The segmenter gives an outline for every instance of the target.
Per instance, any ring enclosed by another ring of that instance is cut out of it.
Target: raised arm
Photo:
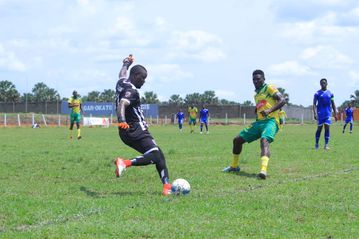
[[[119,79],[126,78],[127,76],[127,72],[130,66],[134,61],[134,59],[132,55],[131,54],[123,60],[123,65],[119,73]]]

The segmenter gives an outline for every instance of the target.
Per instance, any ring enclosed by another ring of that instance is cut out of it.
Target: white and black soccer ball
[[[190,193],[190,185],[187,180],[183,179],[180,178],[173,181],[171,189],[172,193],[172,194],[177,195],[186,195]]]

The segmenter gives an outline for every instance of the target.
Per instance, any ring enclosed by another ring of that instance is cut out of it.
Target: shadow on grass
[[[244,177],[253,178],[257,178],[257,174],[253,173],[249,173],[242,171],[234,173],[233,174]]]
[[[87,188],[83,186],[81,186],[80,189],[81,192],[84,192],[87,196],[95,198],[103,198],[111,196],[141,196],[145,195],[144,191],[131,191],[113,192],[109,193],[105,192],[97,192],[93,190]],[[158,193],[154,192],[148,192],[150,193],[146,193],[147,196],[148,195],[158,195]]]

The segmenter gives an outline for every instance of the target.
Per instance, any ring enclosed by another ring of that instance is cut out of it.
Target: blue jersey
[[[204,108],[205,109],[201,109],[200,113],[200,117],[201,121],[207,121],[208,116],[209,112],[208,109]]]
[[[347,121],[351,121],[353,118],[353,109],[351,107],[347,107],[345,110],[346,115],[346,119]]]
[[[178,120],[178,122],[182,122],[184,118],[184,113],[181,111],[177,113],[176,116]]]
[[[325,91],[319,90],[315,93],[314,98],[314,104],[316,105],[317,111],[318,119],[322,119],[329,118],[331,117],[331,113],[332,101],[334,99],[334,95],[328,90]]]

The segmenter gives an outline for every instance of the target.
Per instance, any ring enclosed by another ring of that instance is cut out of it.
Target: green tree
[[[20,95],[15,86],[12,82],[8,81],[4,80],[6,81],[0,81],[0,102],[12,102],[16,103],[17,102],[20,100]]]
[[[286,101],[287,104],[290,105],[289,100],[289,94],[285,92],[285,89],[280,87],[278,87],[278,90],[282,95]]]
[[[150,104],[156,104],[160,103],[159,99],[157,98],[157,94],[153,93],[155,92],[149,91],[151,92],[144,92],[144,96],[141,97],[141,103]]]
[[[88,95],[83,97],[82,100],[85,101],[97,102],[101,102],[100,95],[101,93],[98,91],[92,91],[88,93]]]
[[[205,91],[204,93],[200,95],[200,97],[201,103],[208,104],[218,104],[219,100],[218,101],[218,97],[215,96],[215,92],[213,91]]]
[[[174,94],[174,95],[171,96],[169,100],[169,103],[172,104],[180,105],[184,103],[184,102],[183,98],[179,95]]]
[[[242,105],[243,106],[253,106],[254,105],[251,101],[247,100],[243,102]]]
[[[111,89],[106,89],[108,90],[104,90],[100,95],[100,100],[103,102],[113,102],[115,98],[115,91]]]
[[[201,102],[201,94],[199,93],[193,93],[191,94],[187,94],[184,100],[185,104],[189,104],[187,105],[194,104],[200,104]]]
[[[58,93],[55,89],[51,88],[48,87],[45,83],[41,82],[39,82],[33,87],[32,91],[34,98],[34,102],[38,102],[36,103],[43,102],[57,102],[60,97]]]
[[[24,93],[21,97],[21,102],[26,102],[30,103],[34,102],[34,95],[31,93]]]
[[[352,101],[353,106],[358,107],[359,107],[359,90],[355,90],[354,94],[350,95],[350,98]]]

